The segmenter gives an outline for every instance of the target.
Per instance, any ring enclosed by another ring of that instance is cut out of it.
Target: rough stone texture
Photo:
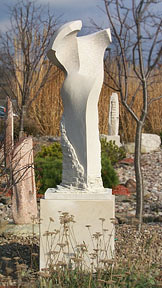
[[[114,142],[115,140],[115,144],[119,147],[121,146],[120,139],[120,135],[118,135],[119,129],[119,104],[118,97],[117,93],[112,93],[111,97],[110,98],[110,105],[109,114],[108,131],[108,135],[102,134],[100,136],[101,139],[105,138],[107,142],[112,141]]]
[[[23,140],[15,147],[12,164],[14,185],[13,187],[12,208],[14,223],[19,224],[23,224],[32,223],[32,218],[37,216],[37,207],[36,192],[35,179],[33,163],[33,142],[31,136]]]
[[[161,141],[160,136],[159,136],[155,134],[150,134],[142,133],[142,142],[141,153],[147,153],[158,150],[161,144]],[[135,149],[135,144],[133,143],[128,143],[124,145],[125,148],[128,153],[134,153]]]
[[[12,151],[14,143],[14,135],[13,118],[13,110],[12,103],[9,97],[7,97],[7,116],[6,121],[5,138],[5,157],[6,167],[9,168],[11,167],[12,157]]]
[[[157,151],[155,150],[159,149],[160,145],[161,145],[161,141],[160,136],[159,136],[155,134],[149,134],[143,133],[142,136],[142,145],[144,150],[145,148],[146,152],[147,153],[151,152],[153,151]]]
[[[101,173],[100,144],[98,126],[98,101],[103,81],[103,59],[105,50],[111,41],[110,28],[87,36],[77,37],[77,33],[82,28],[82,21],[74,21],[64,25],[56,31],[49,46],[47,54],[50,61],[62,69],[65,73],[66,77],[61,90],[61,94],[63,102],[64,110],[61,125],[61,142],[63,153],[63,165],[62,182],[61,186],[66,189],[72,187],[75,194],[76,189],[92,190],[93,191],[98,188],[98,190],[103,189]]]
[[[118,135],[119,129],[119,107],[118,94],[116,93],[112,93],[111,97],[110,98],[110,106],[109,113],[108,130],[108,135]]]

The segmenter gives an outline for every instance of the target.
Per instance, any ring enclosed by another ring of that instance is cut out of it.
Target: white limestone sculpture
[[[119,131],[119,105],[118,94],[116,93],[112,93],[110,100],[109,118],[108,127],[108,135],[112,135],[117,136]]]
[[[78,20],[66,24],[57,30],[54,35],[48,48],[47,55],[50,61],[64,71],[66,77],[62,87],[61,92],[64,110],[61,123],[61,142],[63,153],[63,165],[62,182],[58,189],[68,188],[72,190],[91,190],[91,192],[101,191],[103,187],[101,176],[101,169],[100,146],[98,126],[98,101],[103,81],[103,61],[105,49],[111,41],[111,36],[110,29],[103,30],[96,33],[85,36],[77,37],[77,33],[81,30],[82,22]]]

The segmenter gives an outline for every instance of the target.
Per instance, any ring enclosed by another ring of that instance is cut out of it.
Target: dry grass
[[[32,104],[29,114],[30,118],[34,120],[37,126],[40,133],[44,135],[53,135],[58,136],[60,133],[60,122],[63,110],[62,101],[60,95],[60,91],[62,84],[64,80],[64,76],[63,72],[58,69],[57,67],[53,67],[51,74],[49,78],[50,79],[42,90],[39,96]],[[100,133],[107,133],[108,129],[108,113],[110,89],[108,87],[104,86],[102,89],[99,102],[99,119]],[[54,77],[51,77],[53,73]]]
[[[161,131],[162,133],[162,98],[159,100],[154,102],[153,101],[149,107],[148,114],[146,121],[145,130],[149,132],[154,131],[152,132],[159,134]],[[159,96],[160,94],[162,97],[162,75],[161,77],[160,75],[156,77],[155,81],[153,81],[153,83],[150,87],[149,91],[150,100]]]
[[[48,82],[46,84],[39,95],[39,96],[32,104],[29,113],[30,118],[33,120],[38,128],[39,133],[43,135],[53,135],[58,136],[60,132],[60,121],[63,109],[62,105],[62,101],[60,95],[60,89],[64,79],[64,74],[59,71],[57,67],[53,67],[50,73]]]
[[[34,121],[38,128],[40,134],[45,135],[59,135],[60,131],[59,129],[61,116],[63,111],[62,102],[60,95],[60,91],[64,78],[63,72],[57,68],[53,67],[48,81],[38,97],[32,104],[29,114],[30,118]],[[152,103],[149,107],[148,113],[144,130],[143,132],[155,133],[159,134],[162,130],[162,98],[160,100]],[[109,105],[110,97],[113,91],[108,86],[104,84],[101,91],[98,107],[99,107],[99,129],[101,134],[108,134],[108,121]],[[120,134],[122,141],[127,142],[133,141],[135,135],[136,125],[135,121],[122,104],[119,96],[120,108]],[[155,82],[154,80],[149,89],[149,100],[162,94],[162,84],[160,81],[161,77],[157,76]],[[137,94],[132,108],[139,117],[140,113],[143,101],[142,96],[142,91],[139,90]],[[128,98],[128,103],[130,103],[133,94],[136,90],[138,84],[134,77],[130,77],[129,81]],[[113,85],[112,81],[105,74],[105,82]],[[130,76],[133,76],[133,72],[130,68]],[[42,70],[46,68],[42,68]]]
[[[94,253],[89,255],[92,265],[88,272],[84,264],[84,258],[88,253],[86,248],[86,244],[79,245],[75,251],[76,254],[72,257],[70,264],[65,259],[65,249],[68,248],[74,217],[65,213],[60,215],[60,229],[52,232],[46,232],[47,241],[53,244],[54,248],[49,254],[50,260],[49,267],[44,269],[40,273],[38,270],[38,247],[39,243],[34,234],[33,237],[19,238],[14,236],[0,237],[0,250],[3,251],[3,256],[0,256],[1,260],[0,275],[0,285],[7,287],[15,285],[15,287],[70,287],[68,288],[76,287],[89,288],[93,287],[130,288],[136,287],[143,288],[153,288],[161,287],[161,275],[162,239],[161,229],[158,225],[154,226],[144,225],[141,232],[137,232],[136,227],[131,225],[118,225],[112,218],[112,221],[115,225],[115,256],[111,259],[107,259],[107,253],[103,254],[103,247],[100,251],[100,241],[103,237],[102,246],[108,242],[102,233],[97,232],[92,235],[92,241],[95,241],[97,249],[94,248]],[[57,235],[63,236],[57,242]],[[62,259],[58,258],[58,254],[62,255]],[[51,217],[50,221],[54,221]],[[14,247],[14,249],[9,248]]]
[[[60,121],[63,110],[62,101],[60,95],[60,90],[65,77],[63,73],[58,67],[53,66],[46,84],[38,96],[33,102],[28,112],[27,121],[29,116],[37,129],[39,134],[44,135],[51,135],[58,136],[60,133]],[[162,131],[162,98],[159,101],[153,102],[149,109],[143,133],[144,132],[155,133],[160,134]],[[134,141],[136,126],[136,122],[121,103],[120,97],[119,96],[120,108],[120,124],[119,133],[121,137],[121,141],[128,142]],[[99,130],[101,134],[108,134],[108,118],[110,97],[113,91],[107,85],[103,84],[99,100]],[[150,80],[148,92],[149,100],[162,94],[162,87],[161,76],[158,75]],[[132,96],[136,90],[139,84],[131,66],[129,68],[128,91],[128,103],[132,101]],[[35,92],[40,86],[48,65],[48,60],[45,64],[40,58],[41,66],[39,77],[35,72],[33,79],[33,84],[37,77],[36,85],[31,90],[30,96],[32,100],[35,95]],[[132,108],[138,117],[139,116],[143,103],[142,90],[139,90],[135,98]],[[15,53],[17,66],[21,68],[22,64],[22,59],[19,54],[17,48],[18,43],[15,42]],[[17,91],[18,104],[20,108],[22,103],[21,94],[18,85],[15,88]],[[23,85],[23,73],[17,70],[17,78],[21,86]],[[115,87],[115,85],[107,74],[105,74],[105,82],[112,86],[110,87]],[[117,75],[116,63],[110,63],[111,67],[109,67],[112,72],[112,74]],[[156,72],[161,72],[160,69]]]

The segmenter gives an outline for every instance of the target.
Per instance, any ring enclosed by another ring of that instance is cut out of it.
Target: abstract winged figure
[[[103,75],[104,71],[103,66],[104,51],[111,41],[111,36],[110,29],[106,29],[93,34],[77,37],[77,33],[81,30],[82,25],[82,21],[74,21],[64,25],[56,31],[52,39],[48,48],[47,55],[50,61],[64,71],[65,75],[65,79],[61,91],[61,95],[64,109],[61,124],[61,142],[63,153],[63,170],[61,188],[65,187],[71,189],[84,189],[92,192],[101,191],[103,187],[101,176],[101,156],[98,125],[98,101],[103,81]]]

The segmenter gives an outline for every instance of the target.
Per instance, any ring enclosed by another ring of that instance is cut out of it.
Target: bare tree
[[[104,12],[107,16],[111,26],[112,31],[113,43],[111,49],[111,60],[108,56],[105,62],[105,70],[112,82],[112,86],[107,83],[112,89],[117,91],[120,95],[122,104],[132,116],[136,123],[135,148],[135,158],[134,162],[136,179],[136,192],[137,196],[136,211],[136,216],[139,220],[140,224],[142,223],[143,215],[144,196],[143,177],[141,169],[141,147],[142,131],[148,111],[148,107],[152,102],[161,98],[162,94],[150,99],[149,94],[151,90],[151,84],[155,81],[157,74],[161,71],[158,68],[158,63],[160,63],[162,54],[162,23],[160,11],[161,0],[151,0],[147,1],[143,0],[132,0],[128,1],[122,0],[104,0]],[[136,112],[134,106],[135,98],[140,94],[142,98],[142,106],[139,116]],[[136,91],[131,91],[129,85],[131,77],[136,83]],[[115,70],[111,62],[115,63]],[[100,28],[93,21],[97,28]]]
[[[2,88],[9,97],[16,102],[17,113],[20,115],[19,129],[19,137],[23,137],[24,125],[24,117],[34,99],[36,99],[47,80],[51,66],[45,58],[45,51],[48,44],[49,44],[50,38],[59,21],[59,17],[57,18],[50,14],[48,8],[46,12],[41,6],[37,6],[34,1],[21,0],[14,7],[10,9],[10,19],[11,29],[6,32],[1,34],[0,41],[0,47],[1,51],[0,56],[0,63],[4,68],[4,78],[7,85],[3,85]]]

